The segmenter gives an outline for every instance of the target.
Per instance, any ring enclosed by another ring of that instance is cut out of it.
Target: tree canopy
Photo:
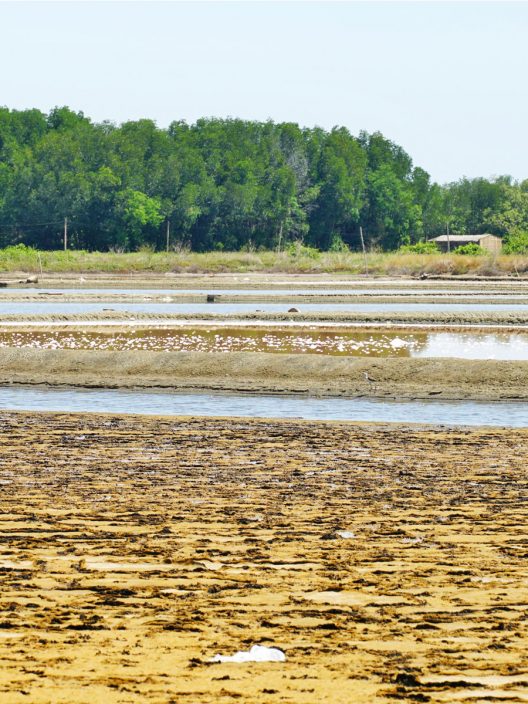
[[[199,119],[194,125],[177,120],[164,130],[147,118],[116,125],[109,122],[94,123],[82,113],[58,106],[47,115],[35,109],[22,111],[0,108],[0,245],[23,243],[43,249],[60,248],[64,218],[68,218],[70,246],[90,250],[133,250],[143,246],[164,249],[168,223],[172,246],[197,250],[256,248],[284,248],[296,241],[321,249],[359,248],[361,226],[367,245],[391,250],[441,233],[494,233],[505,237],[518,252],[528,240],[528,180],[517,184],[510,177],[467,179],[443,186],[433,183],[425,170],[414,166],[409,154],[378,132],[352,136],[346,128],[303,128],[294,123],[255,122],[236,119]]]

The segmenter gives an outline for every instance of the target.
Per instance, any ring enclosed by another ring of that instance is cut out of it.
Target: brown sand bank
[[[252,324],[271,324],[284,323],[289,324],[368,325],[376,324],[393,325],[425,325],[429,326],[458,325],[528,326],[528,312],[518,311],[412,311],[398,312],[383,310],[372,312],[340,311],[320,311],[292,313],[271,313],[260,311],[228,314],[214,313],[214,304],[211,304],[211,313],[148,313],[105,310],[92,313],[70,314],[39,314],[37,310],[34,314],[0,314],[0,324],[19,326],[29,325],[35,323],[43,324],[102,323],[140,323],[154,325],[207,322],[218,325],[239,323]]]
[[[379,359],[302,354],[288,354],[280,355],[246,352],[214,353],[202,352],[120,352],[69,350],[42,350],[5,348],[0,351],[0,383],[41,384],[123,388],[144,387],[300,394],[410,398],[482,399],[491,400],[528,398],[528,362],[519,361],[385,358]]]
[[[526,459],[528,452],[528,430],[444,430],[391,426],[287,421],[281,422],[12,413],[1,412],[0,573],[0,701],[12,704],[92,704],[272,702],[354,704],[404,702],[527,701],[526,648],[528,640],[525,527],[528,519]],[[287,662],[270,664],[209,664],[210,657],[248,649],[255,643],[283,648]]]
[[[491,293],[526,293],[528,289],[528,277],[505,276],[501,277],[442,276],[423,278],[407,276],[357,276],[341,273],[273,273],[257,272],[202,274],[178,273],[170,272],[163,274],[151,272],[107,273],[47,273],[37,274],[37,282],[26,283],[31,275],[26,272],[0,274],[0,283],[6,286],[2,294],[9,295],[12,288],[26,288],[29,296],[35,289],[56,288],[70,288],[72,293],[92,288],[101,289],[102,294],[107,289],[136,289],[139,295],[143,289],[213,289],[254,289],[257,294],[260,289],[312,289],[315,295],[318,290],[347,289],[353,294],[369,289],[377,289],[379,293],[392,288],[405,289],[411,293],[415,290],[440,289],[448,293],[473,293],[485,291]]]
[[[305,304],[353,304],[376,303],[381,305],[398,303],[402,304],[475,304],[526,305],[528,301],[528,290],[513,295],[500,291],[495,292],[482,290],[473,292],[447,291],[443,293],[430,293],[419,291],[407,291],[403,293],[384,294],[379,288],[376,292],[367,292],[353,291],[344,294],[326,293],[317,290],[310,293],[295,293],[281,294],[272,292],[260,293],[257,289],[253,292],[240,294],[216,292],[215,294],[170,292],[158,293],[142,293],[136,290],[132,293],[105,293],[101,290],[97,293],[84,293],[80,291],[67,291],[59,293],[8,293],[2,293],[1,298],[2,302],[33,303],[104,303],[110,305],[114,303],[140,304],[182,304],[211,303],[211,313],[217,304],[261,304],[265,303],[284,304],[284,313],[288,312],[288,306],[301,307]],[[209,300],[213,295],[213,301]]]
[[[217,332],[222,335],[229,334],[241,336],[257,333],[261,334],[318,335],[328,334],[335,335],[395,335],[448,332],[472,334],[488,334],[517,333],[523,336],[528,334],[528,327],[523,325],[492,325],[446,324],[396,323],[392,324],[380,323],[342,323],[281,321],[277,322],[235,320],[208,321],[204,320],[155,321],[123,320],[119,321],[94,319],[89,321],[75,320],[52,322],[44,320],[38,321],[30,321],[15,325],[0,320],[0,335],[46,335],[53,336],[58,331],[59,335],[101,334],[110,335],[124,334],[132,336],[152,334],[160,336],[174,334],[191,334],[195,331],[204,333]]]
[[[365,288],[389,286],[424,288],[430,286],[436,288],[461,288],[465,289],[482,288],[526,289],[528,282],[528,276],[516,276],[510,275],[496,276],[454,275],[445,274],[423,278],[406,274],[394,275],[361,275],[339,272],[272,272],[256,271],[207,273],[175,272],[162,273],[149,271],[109,272],[43,272],[37,273],[38,283],[25,283],[28,278],[35,276],[35,272],[8,272],[0,273],[0,281],[6,283],[8,287],[18,287],[25,284],[29,288],[42,287],[111,288],[216,288],[267,288],[272,287],[283,288],[290,287],[309,288],[314,287]]]

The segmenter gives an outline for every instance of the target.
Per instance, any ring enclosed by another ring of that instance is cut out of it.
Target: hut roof
[[[501,239],[496,236],[489,233],[483,233],[485,234],[467,235],[441,235],[431,239],[430,241],[437,242],[445,242],[449,241],[452,243],[468,243],[477,242],[484,238],[489,237],[493,237],[497,239]]]

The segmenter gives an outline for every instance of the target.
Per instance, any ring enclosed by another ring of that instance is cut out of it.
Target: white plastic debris
[[[253,645],[249,651],[237,651],[234,655],[230,656],[218,654],[211,658],[210,662],[226,663],[229,662],[239,663],[250,662],[285,662],[286,658],[285,653],[281,650],[277,648],[258,645]]]
[[[336,531],[336,535],[340,536],[342,538],[347,539],[351,539],[356,537],[354,533],[350,531],[344,530],[340,530],[342,531]]]

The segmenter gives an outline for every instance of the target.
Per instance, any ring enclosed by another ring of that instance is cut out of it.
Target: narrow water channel
[[[198,314],[211,313],[224,315],[260,312],[279,313],[287,313],[290,306],[288,302],[277,303],[257,302],[223,303],[166,303],[144,302],[140,303],[114,302],[71,302],[56,300],[43,302],[15,301],[0,301],[0,315],[75,315],[108,311],[157,314]],[[443,312],[487,312],[500,311],[519,312],[528,311],[528,303],[415,303],[411,302],[389,303],[333,303],[322,302],[320,303],[295,303],[301,312],[393,312],[397,313],[412,312],[436,313]]]
[[[62,389],[22,387],[0,387],[0,409],[8,410],[112,413],[135,413],[151,415],[174,415],[279,418],[299,418],[313,420],[359,421],[434,424],[453,426],[468,425],[515,427],[528,427],[528,404],[519,402],[429,401],[391,401],[366,399],[320,398],[262,395],[236,395],[119,390]]]

